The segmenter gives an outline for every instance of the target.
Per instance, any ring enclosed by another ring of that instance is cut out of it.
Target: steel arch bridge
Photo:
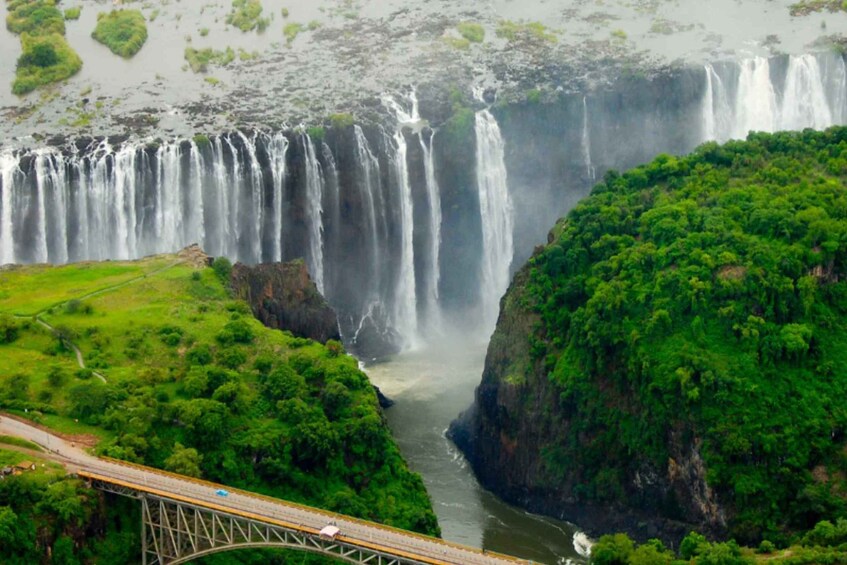
[[[452,561],[441,560],[381,547],[377,542],[367,543],[360,540],[349,540],[342,536],[330,539],[321,536],[319,530],[300,524],[291,524],[262,516],[256,516],[206,502],[199,503],[175,494],[167,493],[158,494],[121,481],[80,471],[79,476],[87,480],[91,487],[105,492],[140,500],[142,512],[142,565],[175,565],[188,562],[206,555],[241,549],[256,548],[290,549],[315,553],[356,564],[387,565],[446,565]]]

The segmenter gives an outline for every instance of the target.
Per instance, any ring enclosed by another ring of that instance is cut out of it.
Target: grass
[[[198,73],[202,73],[207,71],[210,64],[225,66],[229,64],[234,60],[236,55],[234,50],[229,46],[223,51],[215,50],[211,48],[197,49],[189,47],[185,49],[184,56],[193,72]]]
[[[501,20],[496,31],[496,35],[511,42],[518,41],[528,41],[552,43],[557,41],[555,34],[549,30],[546,26],[539,22],[516,22],[509,20]]]
[[[261,17],[263,9],[260,0],[233,0],[232,5],[232,10],[226,19],[227,24],[231,25],[238,28],[244,32],[255,30],[264,31],[270,23],[270,19]]]
[[[355,122],[354,116],[348,113],[337,113],[331,115],[329,119],[332,127],[338,129],[342,129],[353,126]]]
[[[445,36],[443,39],[445,43],[455,49],[462,50],[466,50],[470,48],[470,41],[464,38],[460,38],[451,36]]]
[[[48,476],[57,478],[65,474],[64,468],[61,465],[26,454],[15,451],[0,449],[0,467],[13,466],[24,461],[29,461],[36,464],[36,469],[33,471],[27,471],[28,474]]]
[[[0,435],[0,444],[14,446],[28,449],[32,450],[41,451],[41,447],[34,443],[24,439],[13,436]]]
[[[7,3],[8,14],[6,20],[7,29],[12,32],[21,36],[22,53],[17,62],[16,75],[11,88],[14,94],[23,95],[45,85],[64,80],[77,73],[82,68],[82,61],[64,38],[65,30],[64,16],[52,0],[12,0]]]
[[[828,11],[833,13],[841,11],[847,11],[847,0],[803,0],[790,6],[790,14],[793,16],[805,16],[815,12]]]
[[[6,21],[7,29],[15,34],[45,35],[52,34],[65,35],[65,25],[63,15],[52,0],[12,0],[7,3],[8,14]]]
[[[80,18],[82,7],[79,6],[70,8],[64,10],[64,18],[66,21],[71,20],[77,20]]]
[[[111,52],[126,58],[132,57],[142,48],[148,36],[145,18],[139,10],[116,10],[111,12],[99,14],[97,25],[91,37],[110,48]]]
[[[286,39],[286,44],[290,46],[296,38],[300,32],[304,31],[304,27],[301,23],[292,22],[287,24],[283,28],[283,34]]]
[[[57,266],[39,265],[5,271],[0,280],[0,312],[27,316],[31,316],[74,298],[116,285],[143,276],[166,266],[171,259],[160,257],[153,257],[130,263],[107,262],[101,263],[81,263],[70,266]]]
[[[461,22],[456,27],[461,36],[468,41],[472,43],[483,43],[485,36],[485,30],[480,24],[469,22]]]

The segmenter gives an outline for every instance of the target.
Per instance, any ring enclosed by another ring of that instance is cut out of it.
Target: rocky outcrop
[[[331,339],[340,340],[337,317],[335,313],[320,293],[310,277],[305,263],[301,259],[285,263],[267,263],[250,266],[239,263],[232,268],[231,283],[235,295],[247,301],[251,306],[255,317],[268,327],[292,332],[296,336],[309,338],[324,343]]]
[[[524,267],[516,276],[501,303],[501,313],[487,352],[482,381],[476,391],[474,404],[451,424],[448,435],[466,456],[482,485],[507,501],[533,511],[575,523],[593,536],[622,530],[641,541],[661,537],[666,543],[675,544],[692,529],[714,535],[721,535],[726,529],[726,512],[706,481],[706,470],[700,452],[700,441],[681,430],[668,430],[669,456],[666,467],[659,467],[637,454],[632,454],[632,463],[622,471],[625,492],[620,500],[606,503],[590,500],[581,490],[585,480],[578,470],[562,471],[555,461],[557,447],[563,444],[574,426],[579,426],[581,416],[558,400],[561,390],[551,383],[544,361],[532,361],[531,338],[539,328],[540,316],[527,308],[524,293],[530,267]]]

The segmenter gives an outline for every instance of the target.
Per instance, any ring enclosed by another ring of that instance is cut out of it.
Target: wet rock
[[[380,407],[386,409],[391,407],[396,403],[394,401],[383,394],[380,389],[376,385],[372,385],[376,393]]]
[[[268,263],[250,266],[239,263],[232,268],[231,283],[235,295],[249,302],[256,318],[268,327],[290,331],[296,336],[309,338],[324,343],[331,339],[340,340],[337,317],[335,313],[325,300],[310,277],[305,264],[301,259],[286,263]]]

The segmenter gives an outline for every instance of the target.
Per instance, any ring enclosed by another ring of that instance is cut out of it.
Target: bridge
[[[63,464],[68,471],[87,481],[93,488],[140,500],[142,516],[142,553],[144,565],[172,565],[189,562],[204,555],[245,548],[286,548],[322,554],[347,562],[380,565],[421,564],[433,565],[510,564],[529,562],[378,524],[147,467],[90,455],[49,432],[17,419],[0,416],[0,433],[24,438],[46,448],[43,457]],[[319,532],[328,525],[335,525],[340,532],[334,536],[323,535]]]

